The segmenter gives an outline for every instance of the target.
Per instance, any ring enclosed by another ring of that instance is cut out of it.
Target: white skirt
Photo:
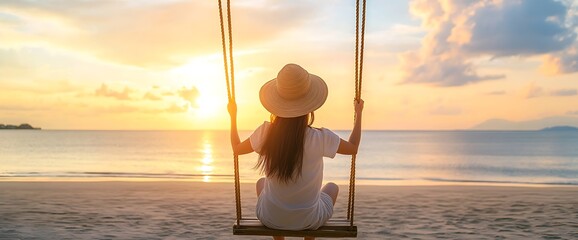
[[[303,209],[286,209],[280,208],[264,199],[263,194],[259,196],[256,207],[256,215],[262,224],[270,228],[284,230],[315,230],[324,225],[331,217],[333,213],[333,202],[331,197],[327,194],[323,192],[320,192],[320,197],[317,204],[309,208]]]

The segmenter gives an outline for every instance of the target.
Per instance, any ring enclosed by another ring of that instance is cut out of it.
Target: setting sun
[[[222,63],[222,59],[219,59],[220,55],[216,55],[205,56],[191,59],[186,63],[170,70],[171,78],[183,85],[188,86],[194,86],[194,91],[188,97],[190,101],[189,110],[193,112],[196,117],[207,119],[218,117],[220,112],[222,112],[227,101],[226,92],[224,89],[226,85],[224,79]]]

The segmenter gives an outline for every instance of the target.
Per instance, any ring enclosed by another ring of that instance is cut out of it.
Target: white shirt
[[[323,157],[334,158],[340,143],[340,138],[336,134],[329,130],[324,128],[319,129],[308,127],[305,134],[303,156],[302,174],[296,181],[287,183],[280,182],[275,178],[266,178],[265,185],[260,195],[257,203],[256,212],[257,216],[264,225],[271,228],[289,230],[316,229],[324,224],[331,216],[333,212],[333,207],[331,199],[328,195],[320,191],[323,178]],[[251,146],[255,152],[260,153],[271,123],[265,122],[258,128],[254,132],[250,137]]]

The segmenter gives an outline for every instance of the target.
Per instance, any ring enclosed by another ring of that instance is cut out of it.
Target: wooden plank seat
[[[323,226],[316,230],[302,230],[296,231],[272,229],[262,225],[258,219],[252,218],[248,219],[242,218],[239,225],[235,223],[233,227],[233,235],[247,235],[270,236],[307,237],[305,236],[314,237],[327,237],[334,238],[357,237],[357,226],[350,226],[350,221],[346,219],[331,219]]]

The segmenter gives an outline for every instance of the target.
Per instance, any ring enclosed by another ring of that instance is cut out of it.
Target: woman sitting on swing
[[[355,123],[348,142],[342,139],[328,129],[310,127],[314,119],[313,111],[322,106],[327,99],[328,91],[326,83],[318,76],[311,74],[297,64],[288,64],[281,69],[276,78],[264,84],[259,93],[261,103],[272,115],[271,122],[265,122],[253,132],[247,140],[240,142],[236,125],[237,106],[233,103],[229,103],[228,110],[231,117],[231,142],[234,153],[240,155],[256,151],[259,155],[257,166],[266,177],[259,179],[256,185],[257,198],[256,215],[263,225],[273,229],[292,230],[315,230],[323,225],[331,218],[339,190],[338,186],[331,182],[322,187],[323,173],[323,157],[335,158],[336,153],[348,155],[356,154],[360,143],[363,100],[355,101]],[[285,239],[281,235],[273,239]]]

